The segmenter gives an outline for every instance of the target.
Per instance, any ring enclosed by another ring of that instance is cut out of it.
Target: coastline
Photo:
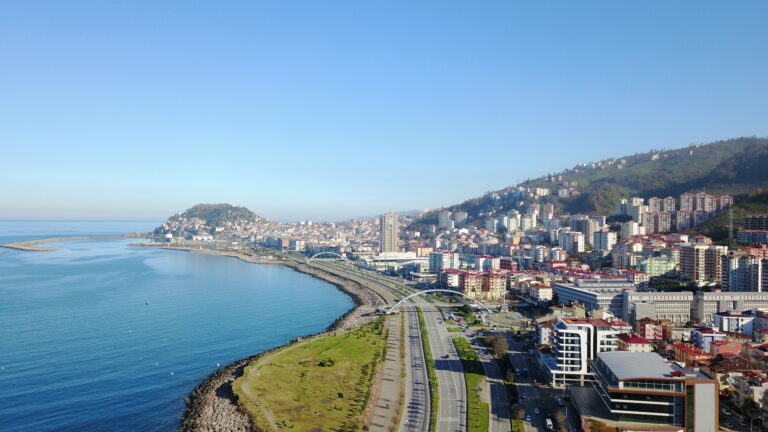
[[[41,244],[67,241],[88,240],[110,239],[131,238],[140,238],[152,236],[150,233],[128,233],[130,234],[112,235],[82,236],[68,237],[60,237],[23,241],[4,244],[0,244],[0,247],[26,251],[56,251],[56,248],[48,247],[40,247],[34,245]]]
[[[258,260],[240,253],[169,247],[167,249],[185,250],[234,257],[250,263],[262,263],[286,265],[297,271],[330,283],[353,299],[355,306],[338,318],[324,330],[313,334],[297,337],[284,344],[234,362],[214,372],[193,390],[189,397],[179,430],[181,432],[247,432],[256,430],[252,424],[249,415],[241,408],[237,397],[232,390],[232,383],[244,373],[245,367],[262,357],[306,339],[337,331],[344,331],[376,319],[375,310],[386,303],[377,293],[364,287],[358,283],[296,261],[278,261]]]
[[[357,282],[296,260],[266,260],[236,251],[223,251],[177,246],[170,246],[158,243],[137,243],[128,245],[134,247],[151,247],[231,257],[253,264],[271,264],[284,265],[300,272],[329,283],[352,298],[354,306],[331,323],[327,328],[316,333],[297,337],[281,345],[236,361],[213,372],[197,385],[185,399],[186,407],[180,419],[179,432],[247,432],[256,430],[253,425],[247,412],[241,408],[237,397],[232,390],[232,383],[244,373],[245,367],[264,356],[303,340],[329,333],[346,330],[372,321],[377,317],[376,310],[388,303],[379,293],[365,287]],[[55,251],[56,248],[34,246],[45,243],[78,240],[89,240],[149,237],[147,233],[132,233],[121,235],[63,237],[33,240],[4,244],[0,247],[34,252]]]

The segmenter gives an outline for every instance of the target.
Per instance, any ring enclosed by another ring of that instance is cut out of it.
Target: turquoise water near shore
[[[58,242],[52,245],[60,250],[52,252],[29,252],[0,248],[0,428],[4,431],[174,431],[184,408],[184,397],[207,376],[220,366],[284,343],[295,337],[321,331],[354,305],[351,299],[331,285],[283,266],[257,265],[230,258],[184,252],[128,247],[132,239]],[[152,230],[160,221],[0,221],[0,243],[49,237],[108,234]]]

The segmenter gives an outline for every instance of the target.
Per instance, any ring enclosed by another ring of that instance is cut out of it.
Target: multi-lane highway
[[[439,395],[439,404],[437,432],[461,432],[466,431],[466,414],[467,400],[465,380],[461,362],[452,340],[456,333],[449,333],[443,322],[442,314],[436,307],[421,297],[416,297],[417,302],[422,309],[425,323],[429,334],[429,342],[435,363],[435,368],[438,381]]]
[[[428,381],[420,328],[417,313],[413,306],[404,308],[405,320],[405,370],[406,374],[402,416],[397,430],[401,432],[427,432],[429,424],[430,402]],[[403,297],[402,288],[397,286],[393,282],[367,272],[345,265],[320,261],[313,261],[312,265],[357,282],[374,290],[392,304]]]
[[[422,308],[425,323],[429,336],[429,345],[433,355],[438,382],[439,407],[430,407],[430,402],[426,371],[424,362],[420,329],[417,316],[413,305],[403,305],[402,310],[405,315],[406,335],[406,387],[405,404],[399,432],[423,432],[427,430],[430,409],[437,409],[438,415],[437,432],[466,432],[467,393],[463,369],[452,339],[460,334],[448,332],[448,326],[444,324],[442,314],[438,308],[421,296],[414,297],[412,302]],[[389,278],[336,262],[313,262],[313,265],[356,281],[373,289],[393,304],[405,295],[414,292],[400,283]],[[490,432],[510,432],[510,417],[509,404],[500,371],[488,352],[484,352],[481,357],[488,380],[487,390],[491,404]]]
[[[486,377],[487,384],[486,388],[489,392],[489,398],[491,402],[491,407],[489,432],[510,432],[511,428],[510,421],[511,417],[509,401],[502,373],[488,349],[483,348],[478,350],[479,356],[482,363]],[[471,341],[478,345],[477,340]]]
[[[404,312],[406,316],[406,366],[405,395],[404,408],[399,430],[403,432],[422,432],[428,430],[430,410],[429,386],[425,360],[422,344],[422,338],[417,313],[414,307],[408,307]]]

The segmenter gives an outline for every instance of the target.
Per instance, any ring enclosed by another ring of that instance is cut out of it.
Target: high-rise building
[[[431,252],[429,255],[429,272],[435,274],[448,269],[459,269],[460,265],[459,260],[459,254],[454,252]]]
[[[636,221],[628,221],[620,224],[621,230],[621,240],[627,240],[636,235],[643,235],[646,233],[644,227],[640,225],[640,223]]]
[[[380,250],[382,253],[393,252],[399,252],[399,229],[398,216],[394,213],[387,213],[380,216]]]
[[[721,257],[721,286],[723,291],[748,292],[759,292],[768,291],[768,260],[752,255],[738,255],[731,253]]]
[[[583,233],[575,231],[569,231],[567,232],[561,232],[558,237],[559,247],[565,250],[569,253],[580,253],[585,251],[585,237]]]
[[[601,227],[598,221],[586,215],[573,215],[570,222],[572,231],[576,231],[584,234],[585,242],[591,245],[594,241],[594,235]]]
[[[453,216],[454,218],[455,226],[459,226],[463,225],[466,221],[468,217],[468,213],[464,211],[456,211]]]
[[[670,213],[675,211],[676,209],[676,202],[674,197],[668,197],[663,199],[663,206],[661,211],[670,212]]]
[[[603,231],[598,231],[593,234],[593,245],[594,249],[599,250],[611,250],[617,242],[617,234],[618,233],[606,230],[601,230]]]
[[[441,227],[448,227],[451,217],[452,213],[449,211],[440,211],[438,214],[438,225]]]
[[[726,246],[719,246],[708,244],[696,244],[688,243],[680,246],[680,272],[681,276],[690,280],[699,285],[703,285],[709,283],[720,283],[721,260],[721,256],[726,254],[728,250]]]
[[[553,330],[553,344],[556,360],[554,364],[547,364],[549,376],[553,386],[561,388],[569,382],[576,382],[582,384],[592,379],[588,366],[588,362],[593,359],[601,352],[617,350],[617,335],[631,331],[631,326],[620,321],[611,322],[600,319],[574,318],[559,318],[552,324]]]
[[[646,231],[646,234],[661,233],[669,232],[671,229],[671,214],[668,212],[648,212],[643,214],[642,220],[642,224]]]
[[[696,207],[696,202],[694,194],[688,193],[684,193],[680,195],[680,210],[694,210]]]
[[[685,209],[681,209],[676,212],[676,227],[678,232],[683,232],[693,228],[693,210]]]
[[[748,214],[744,219],[744,230],[759,230],[763,231],[768,230],[768,214]]]

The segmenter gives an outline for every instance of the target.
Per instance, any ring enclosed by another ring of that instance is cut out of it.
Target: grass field
[[[261,430],[324,431],[347,431],[359,428],[370,394],[372,379],[377,365],[384,357],[386,337],[382,318],[374,322],[345,333],[326,335],[295,344],[258,360],[247,367],[243,376],[234,382],[233,388],[241,403],[252,416],[257,427]]]
[[[478,355],[468,341],[463,338],[454,338],[453,341],[461,360],[465,375],[468,403],[467,418],[468,432],[487,432],[489,428],[490,417],[489,404],[480,401],[479,390],[485,377],[483,368]]]

